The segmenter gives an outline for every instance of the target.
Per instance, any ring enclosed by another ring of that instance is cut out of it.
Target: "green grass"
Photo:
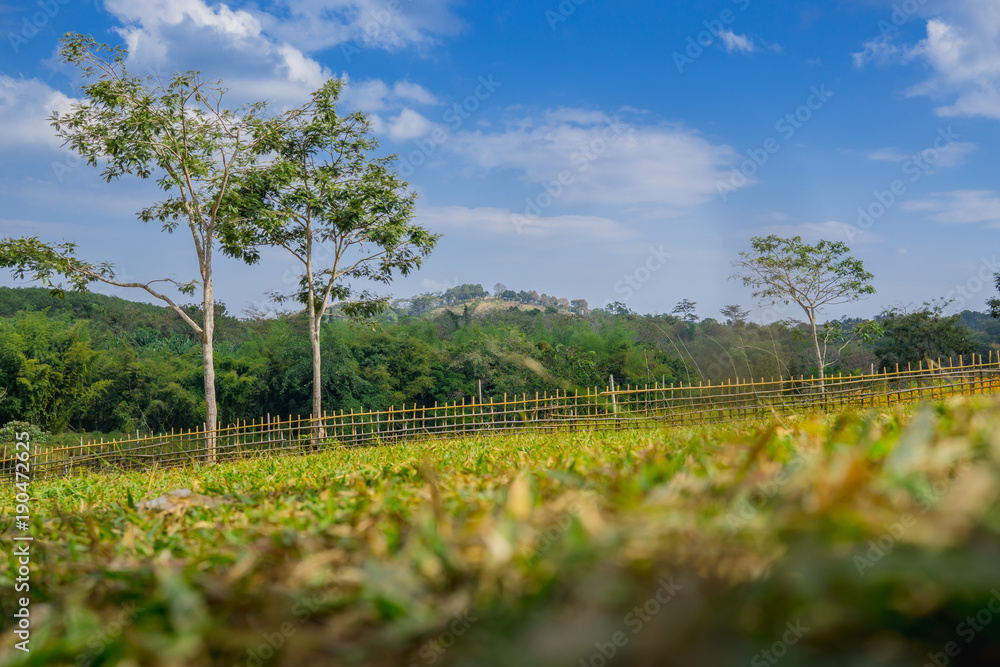
[[[1000,404],[987,400],[958,399],[933,407],[785,418],[780,422],[668,430],[509,436],[326,452],[318,455],[251,460],[203,468],[100,475],[35,483],[32,488],[31,653],[15,651],[13,630],[15,562],[10,550],[15,491],[3,488],[0,663],[34,665],[549,665],[612,664],[798,665],[924,665],[937,653],[954,664],[995,664],[1000,651],[1000,615],[989,608],[994,590],[1000,591]],[[184,506],[166,513],[137,509],[139,501],[181,487],[226,501],[217,507]]]

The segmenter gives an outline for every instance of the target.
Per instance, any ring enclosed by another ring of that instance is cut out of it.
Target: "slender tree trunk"
[[[308,300],[307,309],[309,317],[309,330],[312,354],[313,368],[313,393],[311,447],[313,451],[319,451],[320,442],[325,435],[321,420],[322,412],[321,336],[322,313],[316,313],[316,299],[312,260],[311,217],[307,217],[305,230],[307,235],[305,259],[308,288]]]
[[[214,357],[214,297],[210,266],[207,267],[203,284],[203,314],[202,337],[205,399],[206,411],[206,439],[207,459],[210,464],[217,461],[216,440],[218,425],[218,411],[216,395]]]
[[[818,363],[819,377],[820,382],[819,383],[820,392],[825,394],[825,385],[824,358],[819,343],[815,315],[810,314],[810,321],[815,349]]]
[[[322,415],[321,336],[322,315],[316,313],[313,289],[310,289],[309,324],[312,354],[313,370],[313,399],[312,414],[314,426],[312,436],[312,450],[319,450],[320,440],[325,436],[321,421]]]

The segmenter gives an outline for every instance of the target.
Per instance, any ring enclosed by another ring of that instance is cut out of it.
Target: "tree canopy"
[[[252,130],[265,120],[267,104],[260,102],[235,109],[226,108],[221,82],[206,79],[197,71],[178,72],[165,81],[157,77],[133,75],[126,67],[127,49],[103,44],[86,35],[69,33],[61,41],[60,60],[78,70],[85,82],[81,87],[82,100],[65,113],[54,112],[50,119],[58,137],[100,172],[107,182],[128,175],[154,180],[166,197],[140,210],[137,215],[142,222],[157,222],[167,234],[183,228],[190,234],[199,275],[183,282],[171,277],[132,282],[116,281],[114,267],[109,261],[93,262],[77,258],[73,243],[47,244],[34,237],[0,240],[0,265],[11,269],[16,277],[29,277],[61,293],[62,285],[54,282],[57,275],[66,278],[75,290],[85,290],[95,282],[140,289],[169,305],[202,340],[205,424],[210,432],[218,427],[214,356],[215,300],[213,283],[214,255],[219,234],[230,212],[224,205],[238,176],[254,163],[259,154]],[[171,297],[153,286],[159,283],[171,284],[186,296],[201,288],[201,321],[197,321]],[[210,461],[214,455],[214,435],[206,439]]]
[[[255,150],[262,160],[233,177],[236,185],[226,203],[233,216],[223,233],[223,247],[229,254],[256,262],[262,245],[282,248],[299,262],[302,273],[298,289],[291,294],[275,294],[279,302],[292,297],[305,304],[312,350],[314,417],[322,415],[321,326],[323,316],[331,302],[352,319],[367,319],[387,309],[390,299],[359,288],[358,281],[389,283],[395,274],[406,275],[421,266],[422,258],[431,252],[439,237],[412,221],[415,196],[393,170],[394,156],[374,157],[378,142],[372,134],[370,120],[362,111],[340,116],[336,104],[344,83],[332,79],[313,94],[311,101],[288,117],[261,121],[254,125]]]
[[[826,368],[836,361],[830,355],[838,356],[851,339],[844,336],[844,329],[836,325],[820,327],[819,317],[824,308],[856,301],[875,292],[872,282],[874,276],[865,269],[862,261],[850,256],[850,249],[844,243],[821,240],[815,245],[805,244],[800,236],[789,238],[770,235],[751,239],[752,251],[740,253],[739,258],[734,264],[734,277],[753,290],[753,297],[763,304],[797,305],[805,315],[813,342],[820,380],[824,377]],[[854,327],[851,336],[859,335],[866,338],[877,336],[881,330],[877,323],[868,323],[864,326]]]

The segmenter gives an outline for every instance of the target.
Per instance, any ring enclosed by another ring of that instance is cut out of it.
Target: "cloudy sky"
[[[385,151],[399,154],[398,168],[419,194],[418,218],[444,237],[421,271],[391,285],[393,295],[406,296],[469,282],[588,300],[593,307],[620,300],[638,312],[667,313],[684,297],[697,302],[700,317],[714,316],[727,303],[752,304],[748,291],[729,278],[732,261],[754,235],[772,233],[844,241],[876,276],[877,296],[827,314],[872,315],[886,307],[954,297],[953,308],[982,309],[999,263],[1000,199],[996,150],[1000,136],[1000,0],[831,0],[822,2],[585,0],[459,2],[455,0],[232,0],[0,0],[0,235],[73,241],[87,259],[112,261],[127,278],[195,277],[190,240],[138,222],[134,214],[159,196],[152,183],[127,178],[108,185],[61,146],[44,118],[75,103],[80,81],[55,58],[59,37],[70,30],[128,46],[131,71],[164,74],[193,68],[225,81],[233,104],[262,98],[279,110],[300,104],[329,77],[347,81],[341,105],[370,113]],[[220,259],[215,294],[235,312],[265,301],[293,265],[277,254],[253,269]]]

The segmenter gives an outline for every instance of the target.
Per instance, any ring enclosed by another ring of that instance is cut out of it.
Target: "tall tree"
[[[835,324],[821,327],[818,321],[819,314],[825,307],[853,302],[874,293],[875,289],[871,282],[874,276],[864,269],[863,262],[850,256],[850,250],[844,243],[821,240],[815,245],[808,245],[798,236],[788,239],[770,235],[751,238],[752,252],[740,252],[739,258],[734,264],[735,272],[732,276],[754,290],[753,295],[762,304],[797,304],[805,314],[814,347],[821,387],[826,368],[837,361],[830,358],[830,343],[840,352],[850,340],[858,336],[868,339],[878,335],[882,329],[877,323],[867,322],[854,328],[846,339],[843,329]]]
[[[730,304],[722,308],[720,312],[732,326],[744,326],[746,319],[749,315],[749,311],[736,304]]]
[[[606,305],[603,310],[613,315],[627,316],[628,315],[636,315],[624,302],[616,301]]]
[[[338,115],[337,102],[343,83],[332,79],[314,93],[309,104],[285,118],[260,122],[254,130],[259,142],[256,152],[269,158],[239,176],[239,186],[228,203],[238,222],[225,230],[223,244],[227,252],[251,262],[258,260],[261,246],[279,246],[292,255],[304,271],[295,294],[275,294],[276,300],[297,299],[303,302],[308,316],[313,368],[312,413],[314,418],[313,445],[323,436],[318,420],[322,415],[321,317],[334,302],[349,318],[364,320],[387,309],[390,299],[358,288],[356,281],[390,282],[396,272],[405,275],[418,267],[440,238],[412,221],[415,196],[393,170],[394,156],[374,157],[377,146],[368,117],[360,112]]]
[[[683,320],[686,322],[691,323],[697,322],[698,318],[695,312],[696,304],[697,303],[684,298],[680,303],[679,301],[672,311],[672,314],[678,315]]]
[[[261,102],[232,111],[223,105],[224,90],[219,81],[209,81],[193,70],[176,74],[166,82],[154,77],[132,75],[126,68],[127,50],[99,43],[89,36],[68,33],[61,41],[60,60],[77,68],[87,82],[82,85],[83,100],[64,113],[55,112],[50,118],[58,136],[92,166],[103,166],[101,174],[109,182],[127,174],[144,179],[152,177],[168,197],[137,213],[142,222],[158,222],[168,234],[183,226],[190,234],[199,269],[198,278],[184,283],[169,278],[144,282],[116,281],[112,264],[87,262],[74,256],[74,244],[48,245],[32,237],[4,240],[0,245],[0,265],[13,269],[16,276],[29,276],[59,291],[62,287],[52,282],[55,275],[65,276],[77,290],[84,291],[94,282],[141,289],[170,305],[201,339],[204,375],[205,417],[209,461],[215,461],[215,431],[218,427],[214,357],[215,297],[213,289],[213,251],[227,212],[222,206],[235,178],[256,159],[251,128],[261,122],[267,105]],[[202,306],[199,323],[168,296],[153,288],[156,283],[170,283],[186,294],[193,294],[200,285]]]

